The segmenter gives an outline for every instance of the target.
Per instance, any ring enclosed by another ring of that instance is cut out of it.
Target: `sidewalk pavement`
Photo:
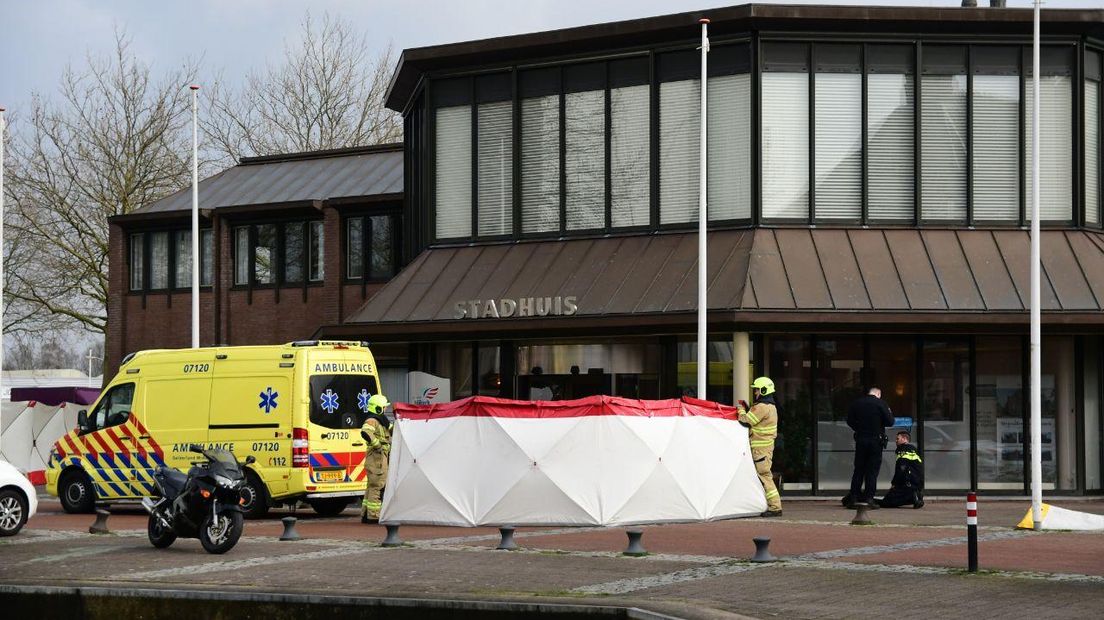
[[[624,558],[625,528],[518,528],[519,552],[494,551],[499,536],[494,528],[400,527],[408,547],[382,549],[383,527],[361,525],[352,510],[330,520],[299,512],[302,542],[277,543],[282,513],[246,524],[246,536],[227,556],[207,556],[196,541],[181,540],[168,550],[154,550],[145,539],[146,516],[137,508],[116,507],[108,523],[116,535],[87,535],[91,515],[63,515],[55,500],[47,501],[22,535],[0,541],[0,583],[45,585],[104,584],[151,588],[188,587],[260,591],[584,603],[635,606],[680,617],[715,618],[736,614],[754,617],[845,618],[878,613],[900,618],[926,618],[966,612],[975,618],[1006,616],[1057,617],[1098,617],[1104,601],[1104,533],[1013,531],[1029,502],[985,502],[980,505],[980,574],[966,574],[965,513],[963,501],[932,501],[923,509],[883,509],[870,513],[877,525],[864,527],[848,525],[853,513],[830,501],[787,501],[781,518],[644,526],[643,544],[651,554],[643,558]],[[771,551],[785,562],[751,565],[752,536],[771,536]],[[1063,507],[1104,514],[1104,500],[1055,502]]]

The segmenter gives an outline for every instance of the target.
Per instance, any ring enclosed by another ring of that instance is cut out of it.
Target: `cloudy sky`
[[[201,58],[207,71],[223,70],[230,79],[278,58],[286,40],[294,37],[304,13],[341,15],[361,26],[374,46],[385,47],[390,41],[397,49],[529,32],[738,4],[738,0],[159,0],[15,0],[3,2],[0,11],[3,35],[0,39],[0,105],[14,110],[26,104],[32,92],[51,94],[66,63],[81,63],[85,54],[105,51],[111,47],[113,28],[123,28],[133,39],[133,51],[155,68],[175,66],[188,56]],[[959,6],[961,0],[882,0],[875,2],[835,1],[839,4],[899,4],[919,6]],[[1104,7],[1104,0],[1049,0],[1044,7]],[[1031,0],[1009,0],[1009,6],[1031,7]],[[789,0],[793,3],[824,4],[833,0]]]

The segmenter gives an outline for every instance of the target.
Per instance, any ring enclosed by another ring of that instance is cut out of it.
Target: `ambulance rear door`
[[[310,481],[317,484],[365,484],[366,474],[364,470],[365,442],[360,435],[360,428],[366,418],[369,398],[378,392],[378,386],[375,376],[368,374],[327,374],[312,374],[309,379],[310,401]]]

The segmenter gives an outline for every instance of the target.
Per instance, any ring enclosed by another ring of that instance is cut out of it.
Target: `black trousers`
[[[875,493],[878,475],[882,462],[882,440],[878,437],[856,437],[854,468],[851,484],[851,497],[853,501],[871,503]]]
[[[916,498],[916,489],[909,487],[892,487],[886,494],[884,498],[878,502],[880,507],[891,508],[896,508],[906,506],[912,507]]]

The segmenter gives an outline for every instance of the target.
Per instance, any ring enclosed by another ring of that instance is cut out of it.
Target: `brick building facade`
[[[241,164],[200,182],[202,284],[200,306],[201,344],[246,345],[289,341],[311,337],[322,325],[339,323],[362,305],[401,265],[399,226],[402,195],[402,144],[244,159]],[[191,190],[187,189],[131,213],[113,218],[110,226],[108,327],[104,376],[111,377],[124,355],[142,349],[190,346],[191,289],[187,258],[190,254]],[[355,235],[370,223],[387,221],[389,243],[374,243],[371,247],[390,246],[390,260],[380,259]],[[350,230],[361,249],[359,277],[356,270],[359,250],[350,248]],[[275,232],[274,243],[264,240]],[[375,272],[366,263],[374,260]]]

